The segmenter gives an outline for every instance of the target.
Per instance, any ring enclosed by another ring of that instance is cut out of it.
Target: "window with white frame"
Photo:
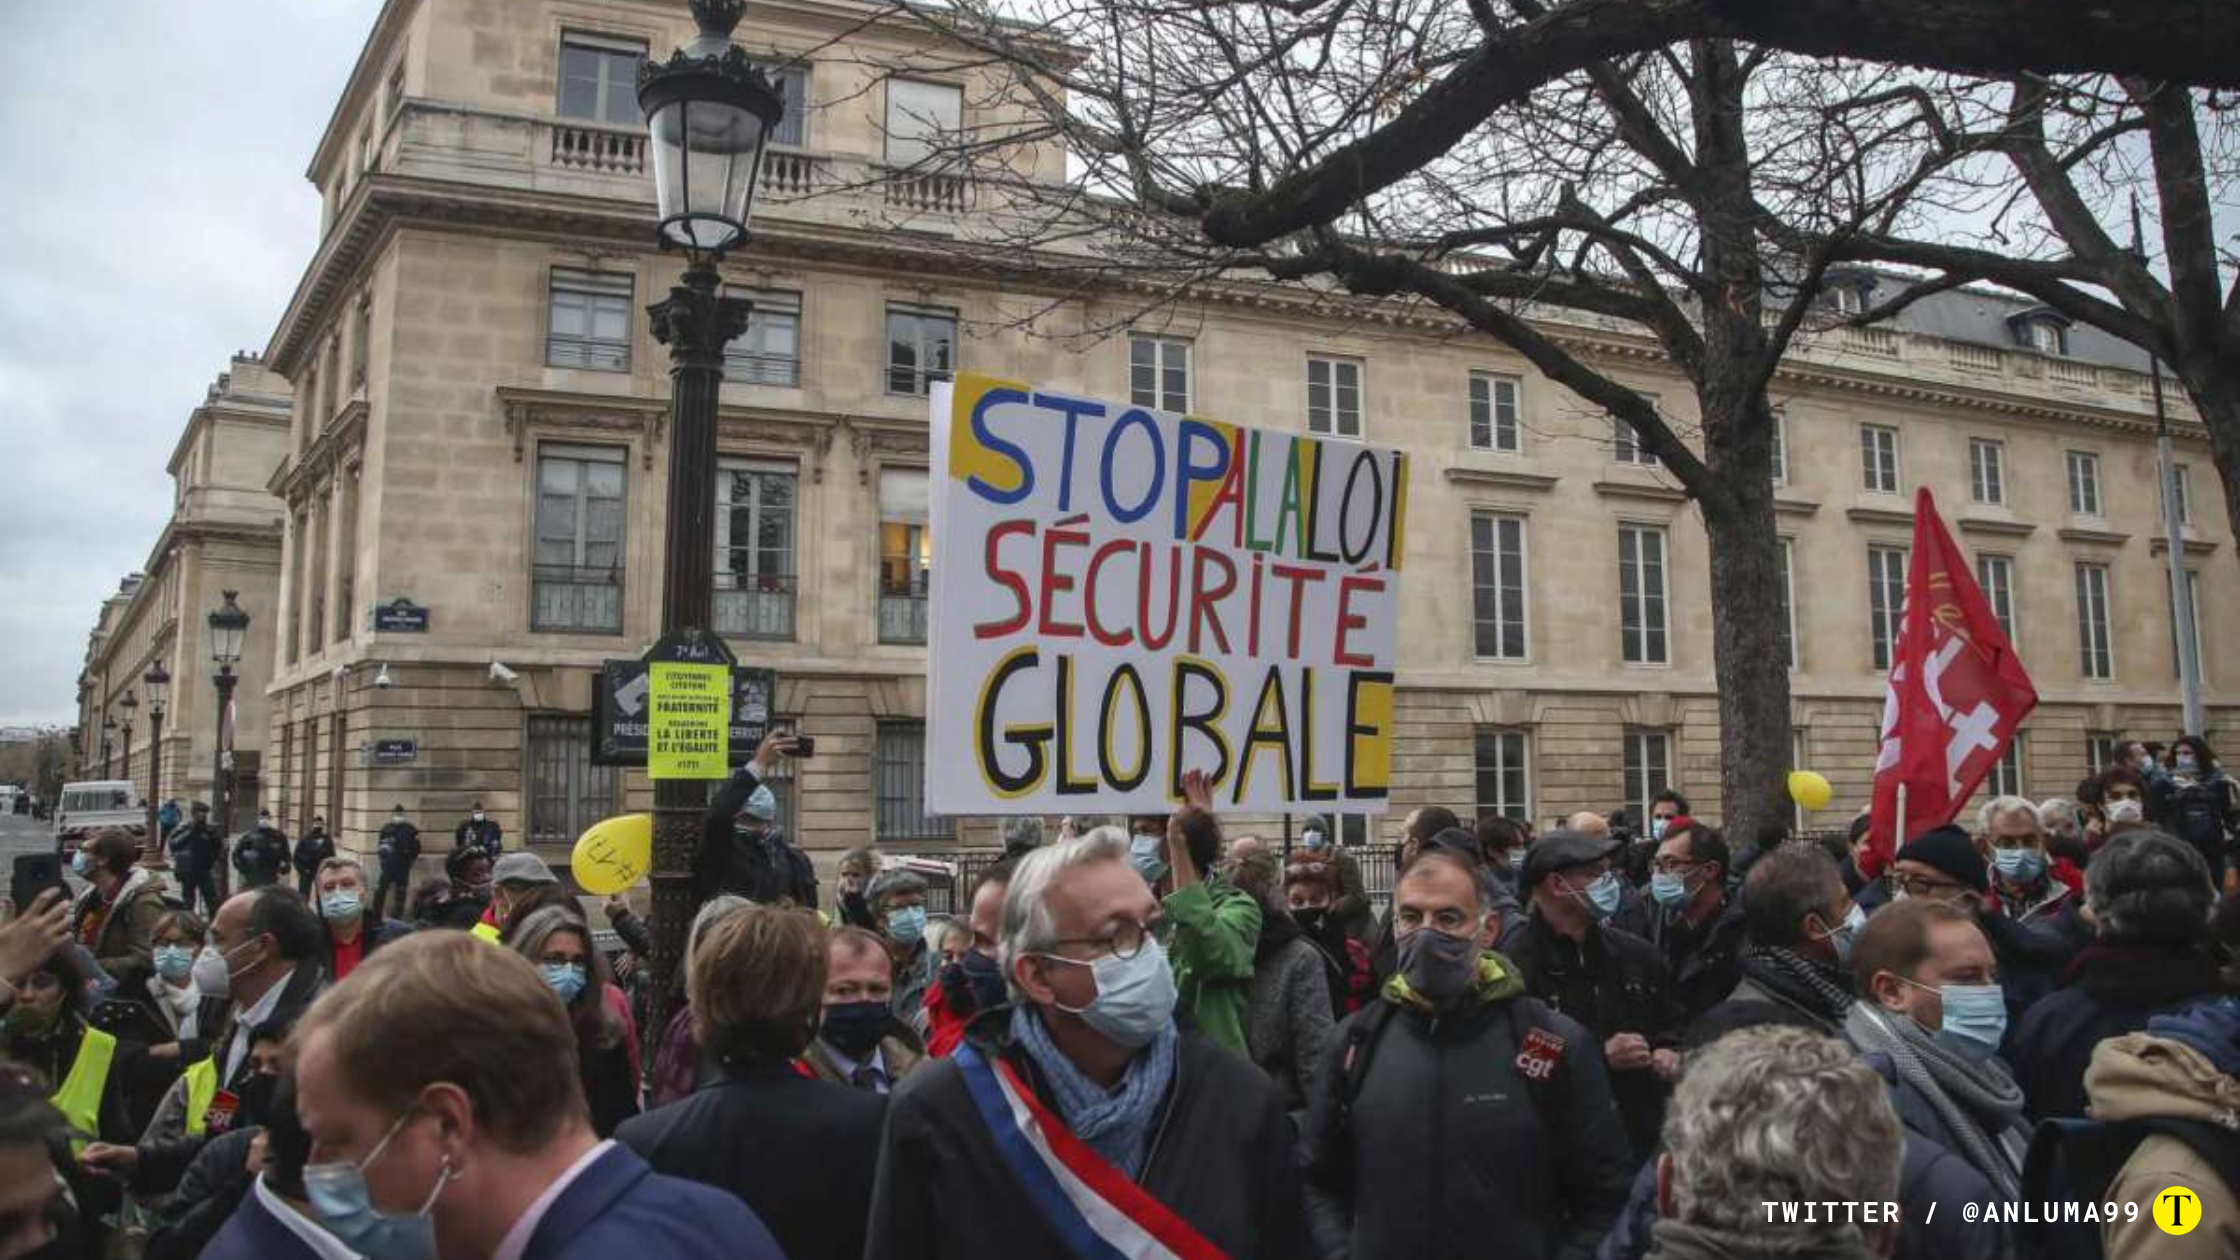
[[[1135,406],[1186,414],[1190,408],[1190,376],[1191,342],[1181,339],[1147,335],[1133,335],[1129,341],[1131,401]]]
[[[625,452],[617,448],[546,444],[539,448],[531,630],[614,634],[622,630],[626,488]]]
[[[784,388],[800,385],[801,296],[798,292],[733,289],[729,293],[745,298],[751,303],[747,328],[724,348],[724,376],[727,381]]]
[[[1976,503],[1993,506],[2005,505],[2003,466],[2003,444],[1997,440],[1974,438],[1969,442],[1971,499]]]
[[[2027,342],[2031,348],[2045,355],[2060,356],[2066,353],[2066,331],[2055,321],[2048,319],[2035,319],[2027,324]]]
[[[1476,817],[1494,814],[1523,821],[1531,818],[1527,736],[1523,731],[1500,729],[1480,729],[1475,734],[1475,765]]]
[[[1624,734],[1624,782],[1625,804],[1631,818],[1639,825],[1649,817],[1652,798],[1671,785],[1671,736],[1668,730],[1629,727]]]
[[[1307,359],[1308,431],[1314,434],[1344,438],[1359,438],[1362,434],[1362,365],[1360,360],[1311,354]]]
[[[2186,627],[2187,636],[2194,651],[2197,667],[2206,672],[2202,654],[2203,642],[2200,632],[2201,598],[2198,570],[2186,569],[2184,573],[2185,589],[2189,598],[2190,623]],[[2164,579],[2170,614],[2168,619],[2172,629],[2171,646],[2173,677],[2180,676],[2178,629],[2180,622],[2176,605],[2175,589],[2165,568]]]
[[[2017,628],[2014,615],[2014,588],[2013,561],[2011,557],[1986,553],[1976,558],[1976,572],[1979,588],[2011,645],[2017,644]]]
[[[560,51],[558,113],[563,118],[583,120],[618,127],[641,127],[644,120],[637,101],[636,80],[639,65],[646,59],[646,45],[640,41],[569,31],[562,36]]]
[[[797,583],[796,545],[798,476],[795,464],[776,460],[727,457],[720,460],[716,478],[714,619],[717,632],[734,637],[786,640],[794,636]]]
[[[365,384],[370,366],[370,338],[373,313],[373,299],[370,289],[361,292],[356,303],[351,332],[351,379],[353,392]]]
[[[1860,430],[1863,483],[1868,492],[1896,494],[1900,488],[1898,457],[1898,433],[1896,429],[1878,425],[1861,425]]]
[[[796,64],[757,63],[780,93],[783,109],[779,124],[770,134],[769,143],[775,146],[799,148],[804,146],[807,113],[806,94],[808,71],[806,67]]]
[[[1639,435],[1630,423],[1615,415],[1611,415],[1613,460],[1618,464],[1642,467],[1656,467],[1659,463],[1658,457],[1642,443]],[[1653,397],[1650,401],[1653,408],[1659,405]]]
[[[1469,442],[1473,449],[1511,453],[1520,451],[1519,399],[1521,383],[1516,377],[1473,371],[1469,378]]]
[[[633,311],[634,278],[631,274],[554,268],[550,277],[547,361],[548,366],[613,371],[629,370]]]
[[[1891,668],[1901,628],[1908,556],[1904,548],[1871,545],[1868,550],[1873,669],[1884,672]]]
[[[957,364],[958,312],[943,308],[889,305],[886,312],[887,349],[886,368],[886,393],[925,396],[933,383],[949,379]]]
[[[1644,525],[1624,525],[1618,530],[1622,661],[1629,664],[1669,664],[1667,589],[1667,534],[1663,528]]]
[[[1778,588],[1779,614],[1777,625],[1781,656],[1786,669],[1795,670],[1798,665],[1796,647],[1797,641],[1795,604],[1793,553],[1793,539],[1783,537],[1778,540],[1779,556]]]
[[[1525,523],[1522,517],[1489,513],[1473,513],[1472,530],[1474,650],[1477,657],[1520,661],[1528,656],[1526,593]]]
[[[2112,732],[2090,732],[2087,736],[2087,753],[2089,774],[2096,775],[2119,761],[2124,737]]]
[[[2109,571],[2105,565],[2078,562],[2074,567],[2081,674],[2086,679],[2104,680],[2112,677],[2112,639],[2109,612]]]
[[[877,617],[878,638],[881,643],[921,644],[926,641],[930,573],[929,482],[926,468],[885,468],[879,473],[880,557]]]
[[[1777,486],[1786,485],[1789,479],[1786,457],[1787,435],[1787,416],[1784,408],[1776,407],[1773,411],[1773,423],[1769,434],[1770,444],[1770,462],[1773,483]]]
[[[934,157],[962,130],[962,90],[959,86],[895,78],[887,80],[885,136],[885,158],[888,166],[913,167]]]
[[[1985,778],[1984,787],[1986,799],[2004,796],[2019,796],[2024,794],[2026,787],[2022,773],[2024,734],[2017,732]]]
[[[2102,515],[2098,456],[2092,453],[2070,450],[2067,454],[2067,477],[2070,511],[2074,514],[2090,516]]]
[[[384,94],[384,118],[393,118],[404,103],[406,67],[401,54],[390,70]]]

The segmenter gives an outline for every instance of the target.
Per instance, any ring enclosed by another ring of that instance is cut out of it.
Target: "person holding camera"
[[[776,823],[776,798],[766,783],[778,756],[806,756],[814,751],[813,738],[775,731],[762,740],[749,764],[741,767],[714,797],[705,816],[702,839],[693,866],[699,900],[704,901],[726,892],[760,904],[787,902],[813,910],[819,905],[814,867],[807,856],[790,844]]]

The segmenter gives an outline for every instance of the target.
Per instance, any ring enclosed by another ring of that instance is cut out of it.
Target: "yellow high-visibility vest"
[[[88,1027],[84,1032],[76,1057],[62,1085],[50,1098],[50,1102],[64,1117],[70,1129],[73,1154],[78,1152],[99,1135],[101,1103],[117,1045],[115,1036]]]
[[[479,922],[470,929],[470,935],[492,944],[500,944],[502,934],[500,928],[494,924],[485,922]]]
[[[219,1073],[215,1055],[187,1066],[183,1075],[186,1091],[186,1112],[184,1132],[189,1135],[199,1135],[206,1132],[206,1119],[219,1088]]]

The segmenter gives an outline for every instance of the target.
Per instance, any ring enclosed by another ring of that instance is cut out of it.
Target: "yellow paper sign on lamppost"
[[[730,671],[727,666],[654,662],[649,665],[648,773],[651,779],[722,779],[729,775]]]

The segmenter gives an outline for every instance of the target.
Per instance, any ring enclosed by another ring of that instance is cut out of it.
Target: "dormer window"
[[[2014,332],[2018,344],[2044,355],[2058,357],[2068,355],[2067,331],[2070,320],[2050,308],[2039,307],[2010,316],[2009,323]]]
[[[1825,278],[1822,299],[1823,303],[1835,312],[1847,316],[1854,316],[1864,313],[1870,306],[1869,300],[1876,286],[1876,278],[1868,271],[1831,271]]]

